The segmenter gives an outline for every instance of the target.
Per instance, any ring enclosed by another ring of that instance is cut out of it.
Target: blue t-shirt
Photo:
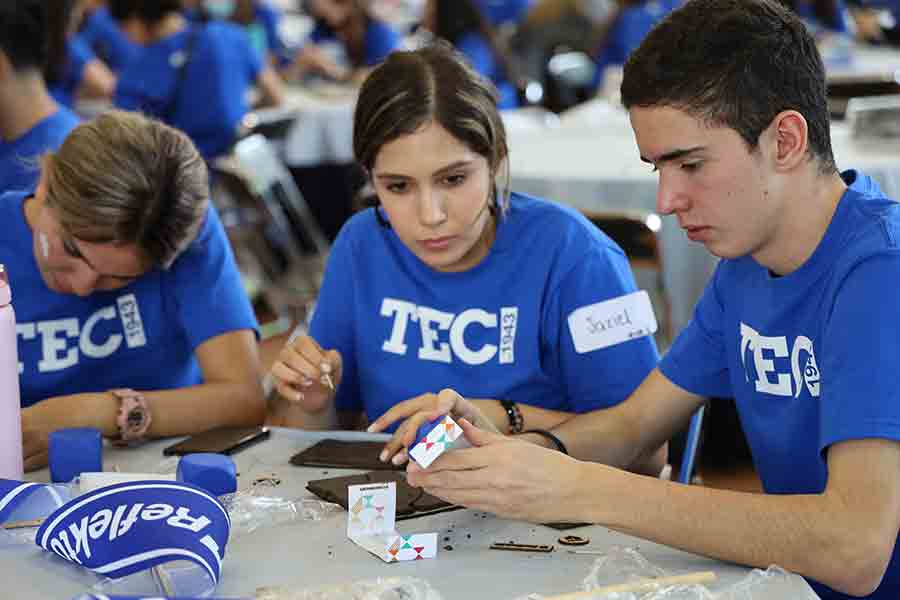
[[[468,59],[471,64],[479,73],[493,82],[498,92],[498,109],[515,109],[518,105],[517,90],[506,76],[501,65],[496,59],[490,44],[477,32],[470,32],[459,39],[456,44],[456,48]]]
[[[66,63],[58,80],[49,86],[48,90],[58,103],[71,108],[75,106],[75,96],[83,80],[86,65],[96,58],[90,47],[82,40],[77,37],[73,37],[67,41]]]
[[[389,54],[400,46],[401,40],[400,34],[387,24],[379,20],[369,18],[365,32],[363,66],[368,67],[375,66],[385,60]],[[331,43],[343,44],[339,42],[334,33],[324,22],[318,21],[310,35],[309,40],[314,44]],[[347,60],[346,48],[344,48],[344,59]]]
[[[59,107],[57,111],[36,125],[30,130],[11,143],[0,142],[0,194],[8,191],[34,189],[40,177],[39,159],[45,152],[57,150],[71,130],[79,124],[79,118],[65,107]]]
[[[264,30],[267,48],[270,53],[283,63],[292,59],[288,49],[280,34],[279,25],[281,18],[280,12],[275,8],[265,2],[256,2],[255,7],[257,24]]]
[[[243,289],[228,241],[214,207],[210,207],[198,236],[167,270],[153,270],[122,289],[94,293],[84,298],[47,289],[34,258],[33,235],[24,217],[23,204],[29,192],[15,192],[0,198],[0,260],[8,269],[16,314],[22,405],[26,407],[49,397],[126,387],[144,390],[181,388],[202,383],[202,373],[194,354],[197,347],[214,336],[237,330],[256,329],[256,320]]]
[[[119,72],[139,53],[140,47],[130,41],[112,17],[106,7],[102,7],[95,10],[86,18],[82,28],[76,36],[89,46],[97,56],[114,72]]]
[[[815,12],[812,0],[800,0],[797,4],[796,10],[798,14],[814,32],[819,29],[823,29],[834,33],[849,34],[849,27],[847,21],[847,8],[842,0],[836,0],[833,14],[827,16],[828,21],[824,22]]]
[[[609,31],[602,46],[597,55],[593,87],[599,86],[603,80],[603,74],[607,66],[614,65],[623,65],[632,51],[637,48],[652,28],[669,13],[680,5],[680,0],[646,0],[639,3],[625,6],[616,18]]]
[[[490,23],[495,26],[507,23],[519,23],[527,14],[532,4],[533,0],[478,0],[477,4]]]
[[[655,366],[658,356],[653,338],[645,337],[586,353],[576,352],[567,317],[576,309],[635,291],[635,283],[626,257],[619,247],[578,213],[555,204],[512,193],[510,210],[499,222],[496,237],[488,255],[476,266],[464,272],[438,272],[425,265],[400,241],[393,229],[379,225],[373,208],[357,214],[343,228],[333,246],[309,333],[325,348],[340,351],[344,368],[335,403],[339,410],[364,410],[371,421],[396,404],[418,395],[449,387],[468,397],[504,399],[561,411],[582,412],[614,405],[625,399]]]
[[[666,377],[682,388],[701,395],[734,397],[761,481],[768,494],[815,494],[824,491],[828,477],[825,450],[837,442],[866,438],[900,439],[900,370],[893,364],[900,353],[900,204],[887,199],[869,178],[850,170],[842,175],[849,185],[821,242],[810,258],[793,273],[777,278],[750,257],[721,261],[696,308],[694,317],[663,359],[661,369]],[[897,546],[881,586],[871,598],[900,599],[900,564]],[[811,581],[823,600],[850,598]]]
[[[246,97],[248,89],[256,82],[263,67],[262,59],[251,47],[244,31],[231,23],[213,22],[204,25],[194,24],[145,48],[120,74],[114,100],[115,105],[126,110],[139,110],[167,122],[188,134],[205,158],[212,158],[228,151],[234,141],[240,121],[249,109]],[[179,61],[184,59],[185,49],[190,36],[195,36],[193,50],[177,91]]]

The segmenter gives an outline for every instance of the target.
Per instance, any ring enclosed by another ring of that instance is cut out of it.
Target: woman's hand
[[[325,351],[311,336],[305,335],[297,338],[285,346],[270,371],[278,391],[287,400],[298,403],[305,412],[317,413],[328,407],[334,396],[337,387],[340,383],[342,371],[342,360],[339,352],[332,350]]]
[[[398,465],[406,461],[408,457],[407,449],[414,443],[416,434],[421,425],[447,414],[457,419],[464,418],[477,427],[497,433],[496,427],[478,408],[475,401],[467,400],[452,389],[444,389],[439,394],[427,393],[397,404],[372,423],[368,428],[368,432],[381,432],[395,422],[405,418],[381,453],[380,459],[385,462],[389,460]]]
[[[37,427],[31,424],[24,411],[22,417],[22,435],[24,466],[24,469],[27,473],[47,466],[48,462],[48,445],[49,431]]]

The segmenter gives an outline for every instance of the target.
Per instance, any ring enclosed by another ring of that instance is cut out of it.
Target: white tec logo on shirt
[[[811,396],[817,399],[820,395],[820,385],[821,375],[815,357],[812,341],[805,336],[797,336],[789,353],[787,337],[783,336],[764,336],[741,321],[740,326],[740,354],[747,382],[754,381],[756,391],[781,396],[798,397],[805,386]],[[778,373],[773,359],[790,357],[791,373]],[[748,363],[748,354],[752,359],[752,371]]]
[[[41,342],[41,357],[37,365],[38,371],[42,373],[59,371],[77,365],[82,355],[95,359],[105,358],[116,352],[124,343],[129,349],[145,346],[147,342],[138,303],[134,293],[118,297],[116,306],[103,307],[92,314],[82,323],[76,318],[69,318],[17,324],[16,331],[22,342],[39,338]],[[103,340],[95,340],[93,334],[95,328],[100,321],[120,319],[123,334],[112,334]],[[19,362],[19,374],[24,373],[24,365]]]
[[[380,313],[384,317],[393,318],[393,325],[390,337],[382,345],[383,351],[405,356],[408,349],[406,342],[407,327],[411,321],[419,324],[422,343],[418,351],[418,359],[447,363],[452,363],[454,357],[469,365],[481,365],[497,357],[499,364],[511,364],[515,362],[514,350],[517,327],[518,307],[502,307],[499,315],[474,308],[455,314],[397,299],[385,298],[382,303]],[[478,325],[485,328],[497,330],[497,344],[486,343],[481,348],[469,348],[464,341],[465,330],[472,325]],[[449,342],[438,342],[438,331],[449,331]]]

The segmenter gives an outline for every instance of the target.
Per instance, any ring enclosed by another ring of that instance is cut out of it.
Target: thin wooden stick
[[[163,570],[161,565],[157,565],[152,568],[152,572],[158,584],[162,589],[163,592],[166,597],[171,597],[175,595],[168,575]]]
[[[588,591],[574,592],[544,598],[546,600],[582,600],[606,594],[649,590],[672,585],[709,583],[716,580],[716,574],[710,571],[698,572],[681,575],[639,580],[631,582],[601,587]]]
[[[27,528],[38,527],[42,524],[44,519],[33,519],[35,520],[16,521],[0,524],[0,528],[7,530],[23,529]]]

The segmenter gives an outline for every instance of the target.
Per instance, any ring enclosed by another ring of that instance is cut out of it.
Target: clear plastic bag
[[[216,586],[206,570],[199,565],[189,561],[173,561],[117,579],[96,576],[98,580],[91,586],[95,593],[104,595],[150,597],[207,597],[213,593]]]
[[[345,511],[338,505],[311,498],[290,499],[267,495],[271,493],[270,486],[258,485],[249,489],[220,497],[221,501],[228,511],[231,519],[231,538],[251,533],[261,528],[301,521],[320,521]]]
[[[407,577],[395,577],[326,586],[302,590],[294,590],[284,586],[257,589],[256,600],[442,600],[440,594],[425,580]]]
[[[666,586],[662,588],[628,592],[603,593],[600,588],[674,575],[649,562],[636,548],[622,547],[611,547],[608,553],[597,558],[583,584],[583,591],[597,590],[595,594],[583,596],[585,600],[767,600],[772,597],[788,597],[794,600],[820,600],[803,578],[774,565],[765,570],[755,569],[737,583],[715,593],[700,584]],[[517,600],[541,600],[544,596],[533,594]]]
[[[77,485],[70,483],[62,484],[48,484],[36,489],[27,497],[27,501],[20,503],[8,516],[5,523],[35,521],[34,526],[11,529],[0,529],[0,549],[24,545],[29,546],[35,545],[35,539],[40,524],[36,522],[49,516],[58,508],[77,496]]]

